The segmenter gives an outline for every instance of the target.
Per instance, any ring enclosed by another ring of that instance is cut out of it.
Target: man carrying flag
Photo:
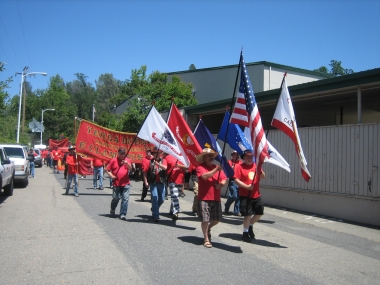
[[[282,131],[291,138],[295,145],[296,152],[300,161],[302,177],[308,182],[310,180],[311,176],[307,168],[307,162],[303,152],[297,128],[294,111],[292,103],[285,78],[286,74],[285,74],[283,79],[281,93],[277,105],[273,119],[271,125],[277,128]]]

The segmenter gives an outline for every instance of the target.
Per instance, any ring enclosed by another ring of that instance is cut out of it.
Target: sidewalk
[[[142,280],[131,268],[125,258],[98,225],[85,214],[73,196],[61,196],[64,191],[52,173],[51,169],[45,166],[36,169],[36,178],[29,180],[29,185],[25,188],[15,188],[13,197],[0,196],[0,207],[0,250],[1,254],[0,261],[0,284],[55,284],[64,283],[87,284],[143,284]]]

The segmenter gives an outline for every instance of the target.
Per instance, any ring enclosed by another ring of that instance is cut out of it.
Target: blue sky
[[[93,85],[101,74],[112,73],[117,80],[130,79],[131,71],[147,64],[148,75],[153,71],[168,72],[187,70],[192,63],[198,68],[204,68],[238,64],[241,47],[246,62],[267,61],[312,70],[329,64],[332,59],[342,61],[343,68],[350,68],[357,72],[380,67],[380,0],[313,1],[291,0],[287,1],[199,0],[165,0],[161,1],[135,0],[116,1],[110,0],[0,0],[0,61],[6,62],[6,71],[0,73],[0,81],[29,66],[29,72],[48,72],[48,77],[38,76],[26,79],[32,84],[33,90],[47,88],[51,76],[59,75],[67,82],[75,80],[75,73],[84,73]],[[8,91],[11,96],[18,94],[21,78],[18,74]]]

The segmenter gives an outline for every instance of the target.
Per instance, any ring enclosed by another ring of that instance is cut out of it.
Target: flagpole
[[[231,114],[232,114],[232,110],[234,106],[235,100],[236,89],[239,75],[242,58],[242,51],[241,51],[236,77],[233,92],[230,109],[230,114]],[[230,115],[229,121],[229,122],[227,125],[224,141],[222,153],[222,159],[221,164],[223,168],[223,158],[226,145],[226,140],[232,116]],[[219,171],[218,179],[219,181],[220,173],[220,172]],[[228,105],[227,107],[226,105],[226,109],[225,116],[226,114]]]
[[[287,70],[284,74],[282,82],[280,88],[278,97],[275,104],[275,108],[276,108],[281,95],[283,86],[285,79],[285,78],[287,75]],[[268,129],[266,134],[266,138],[268,138],[268,135],[270,130]]]
[[[141,129],[150,113],[155,103],[155,100],[152,104],[152,105],[144,120],[141,125],[140,128],[136,134],[126,154],[127,156],[129,152],[135,142],[138,135],[141,130]]]

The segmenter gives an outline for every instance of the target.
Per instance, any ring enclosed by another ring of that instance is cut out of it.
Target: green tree
[[[3,110],[4,112],[6,105],[6,100],[8,99],[9,95],[6,89],[9,88],[9,84],[13,81],[12,78],[13,77],[10,77],[4,81],[0,81],[0,113],[1,115]],[[3,62],[0,62],[0,72],[1,72],[5,71],[5,67]]]
[[[324,73],[330,74],[335,77],[354,73],[355,72],[351,69],[346,69],[341,66],[341,61],[333,60],[331,60],[329,66],[331,67],[329,71],[326,66],[322,66],[319,68],[314,70],[314,71]]]
[[[111,107],[114,105],[110,102],[111,98],[115,97],[119,92],[119,84],[118,80],[115,79],[112,74],[108,73],[104,73],[106,74],[101,74],[98,79],[98,80],[95,81],[96,85],[96,100],[95,107],[96,105],[96,110],[99,115],[104,112],[109,112]]]
[[[77,115],[77,107],[71,99],[69,94],[66,91],[65,83],[62,78],[58,75],[50,78],[49,86],[47,90],[42,94],[41,99],[41,109],[45,109],[52,108],[56,111],[49,111],[44,113],[44,122],[45,130],[43,137],[45,141],[49,138],[55,139],[59,139],[60,134],[62,133],[72,141],[74,137],[74,119]]]
[[[196,70],[196,68],[194,64],[192,64],[189,66],[189,70]]]
[[[83,119],[92,120],[92,111],[93,105],[96,99],[96,95],[94,87],[87,81],[87,76],[81,73],[75,73],[78,79],[66,84],[66,88],[67,92],[70,96],[70,100],[77,106],[77,116]]]

